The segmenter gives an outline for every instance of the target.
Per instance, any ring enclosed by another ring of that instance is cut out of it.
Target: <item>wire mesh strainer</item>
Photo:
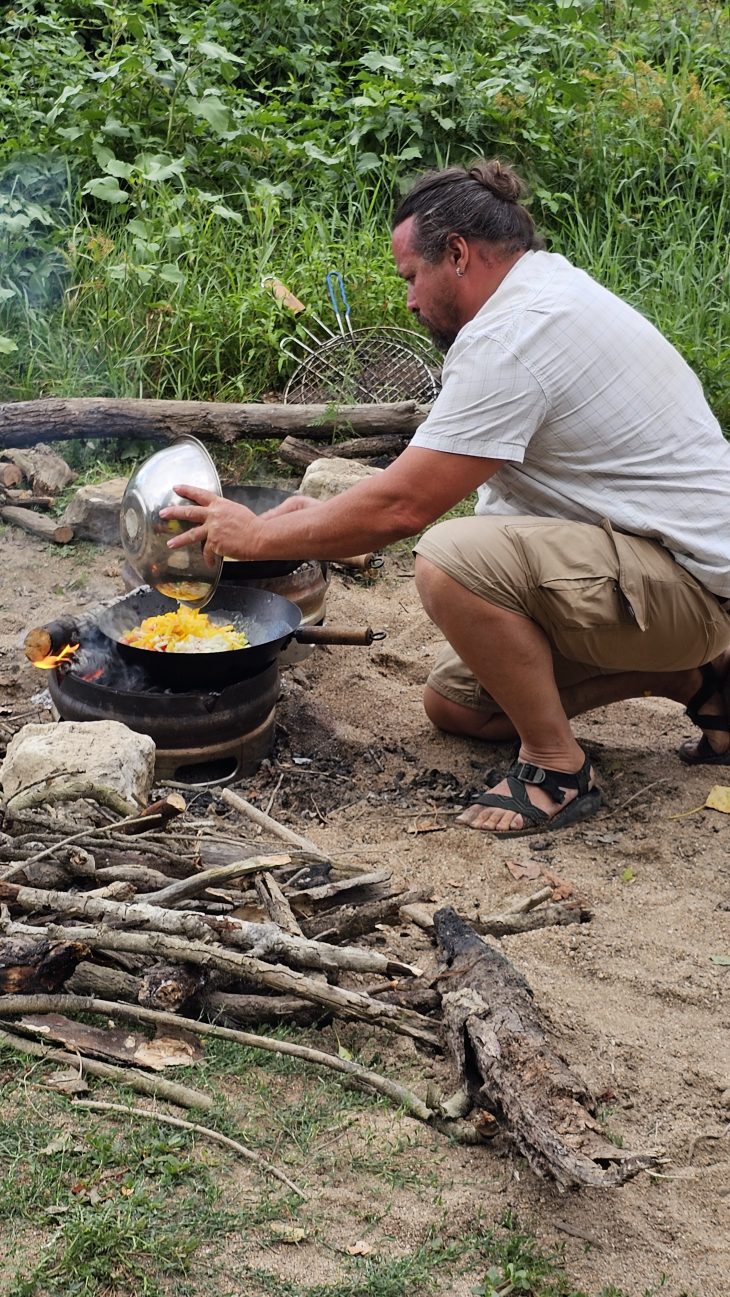
[[[316,335],[300,319],[299,328],[308,338],[293,337],[281,344],[284,352],[297,362],[297,368],[287,384],[284,395],[285,402],[302,404],[335,402],[339,404],[386,403],[414,400],[420,404],[432,404],[440,389],[440,365],[427,340],[414,331],[390,326],[354,330],[342,275],[334,270],[326,278],[328,293],[340,333],[334,333],[312,311],[307,313],[325,336]],[[274,295],[299,316],[306,309],[277,279],[269,277],[264,282]]]

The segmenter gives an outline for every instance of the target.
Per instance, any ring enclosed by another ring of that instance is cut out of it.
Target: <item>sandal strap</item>
[[[540,785],[555,803],[562,805],[565,800],[565,792],[568,788],[577,790],[579,797],[589,792],[590,768],[590,760],[587,755],[582,766],[575,774],[538,766],[527,762],[517,762],[512,773],[514,778],[524,784]]]
[[[523,782],[508,774],[507,781],[511,795],[490,793],[485,793],[474,799],[474,803],[488,808],[505,811],[511,811],[521,814],[525,827],[535,827],[550,820],[548,814],[537,807],[529,800]]]

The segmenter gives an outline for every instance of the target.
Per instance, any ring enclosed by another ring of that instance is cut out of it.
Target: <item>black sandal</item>
[[[587,757],[577,773],[569,773],[541,767],[525,762],[515,762],[506,777],[511,795],[485,792],[470,804],[506,811],[513,811],[522,815],[524,827],[517,830],[479,830],[498,838],[511,838],[570,826],[594,815],[602,804],[601,789],[589,786],[591,760]],[[578,795],[554,815],[550,816],[530,801],[524,785],[540,785],[552,800],[560,806],[564,803],[566,789],[577,789]]]
[[[730,733],[730,722],[728,715],[700,714],[699,708],[712,697],[717,694],[722,696],[729,713],[730,711],[730,671],[723,680],[718,674],[714,666],[709,662],[699,668],[702,675],[702,684],[686,707],[686,716],[703,731],[703,735],[696,747],[689,751],[686,744],[681,746],[678,753],[681,760],[688,765],[709,765],[730,766],[730,750],[720,753],[714,751],[704,732],[715,732]]]

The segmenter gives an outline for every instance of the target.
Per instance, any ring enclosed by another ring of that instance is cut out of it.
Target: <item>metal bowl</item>
[[[172,600],[199,610],[211,599],[219,582],[223,560],[218,557],[214,568],[206,562],[200,544],[172,550],[167,547],[167,540],[194,525],[175,519],[162,520],[159,515],[162,508],[185,502],[173,489],[174,484],[183,483],[209,490],[221,496],[221,485],[215,465],[203,444],[191,436],[185,436],[147,458],[130,477],[121,503],[120,530],[125,556],[142,582]]]

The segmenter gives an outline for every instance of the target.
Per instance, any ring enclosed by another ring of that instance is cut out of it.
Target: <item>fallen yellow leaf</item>
[[[704,805],[708,808],[717,810],[724,813],[730,814],[730,786],[715,785],[711,788]]]

